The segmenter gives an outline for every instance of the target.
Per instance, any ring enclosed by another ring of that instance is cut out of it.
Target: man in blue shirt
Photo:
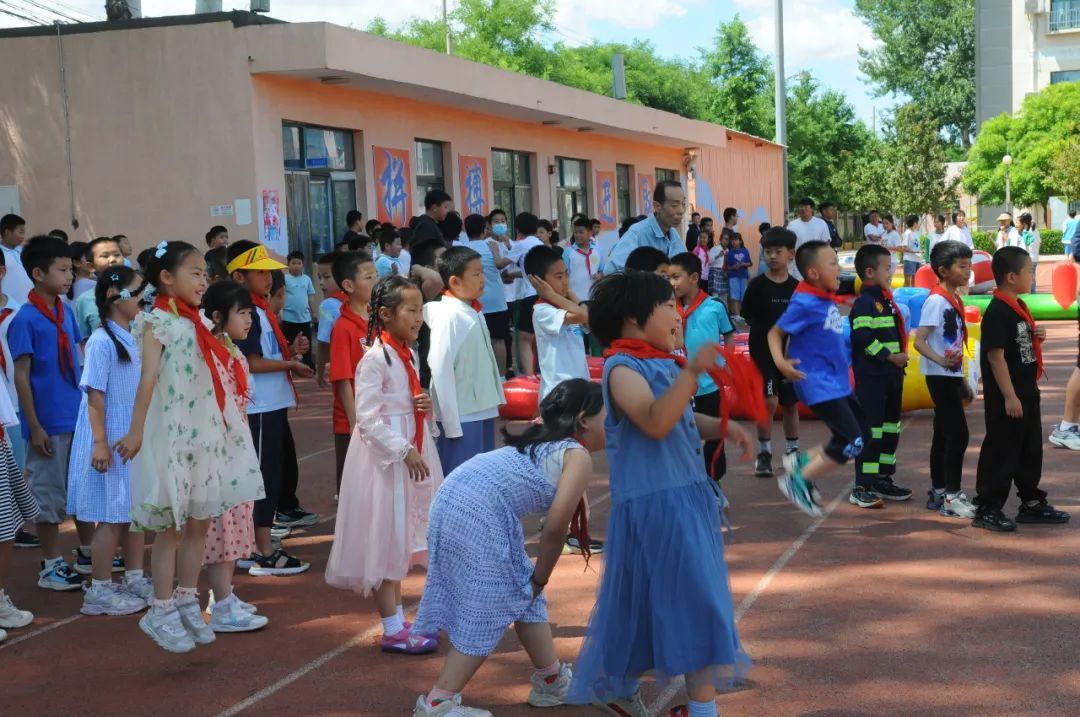
[[[669,258],[685,251],[685,245],[677,230],[681,225],[686,207],[685,193],[680,183],[673,180],[665,180],[658,183],[653,194],[653,214],[646,219],[631,226],[627,231],[615,244],[602,267],[603,273],[611,273],[624,270],[626,259],[633,250],[642,246],[650,246],[665,252]]]

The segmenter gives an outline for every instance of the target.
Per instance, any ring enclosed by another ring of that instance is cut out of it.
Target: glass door
[[[335,245],[333,233],[331,187],[330,177],[325,176],[310,176],[308,190],[310,225],[310,233],[308,246],[301,248],[306,257],[314,257],[332,251]]]
[[[298,249],[305,250],[310,244],[310,228],[309,175],[305,172],[286,172],[285,176],[286,190],[286,209],[289,246],[290,251]]]

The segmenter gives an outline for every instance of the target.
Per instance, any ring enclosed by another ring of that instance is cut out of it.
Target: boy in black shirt
[[[749,325],[749,354],[763,376],[769,419],[767,424],[758,427],[759,450],[755,464],[755,475],[759,477],[772,477],[772,419],[778,403],[783,407],[783,422],[786,440],[786,454],[798,450],[799,421],[796,404],[797,400],[793,385],[782,376],[773,361],[767,338],[769,332],[787,308],[798,281],[789,274],[788,267],[794,255],[796,235],[783,227],[774,227],[766,231],[761,240],[767,272],[753,278],[747,287],[743,300],[742,315]]]
[[[997,287],[982,319],[981,371],[983,378],[986,433],[980,452],[977,469],[976,514],[972,526],[1000,532],[1015,531],[1017,523],[1066,523],[1070,517],[1068,513],[1056,510],[1046,502],[1047,493],[1039,489],[1043,454],[1039,390],[1037,382],[1043,371],[1041,346],[1046,334],[1044,328],[1037,328],[1027,306],[1017,295],[1030,287],[1033,267],[1029,254],[1019,247],[1004,247],[993,254],[992,267]],[[1002,510],[1014,481],[1021,503],[1015,523]]]

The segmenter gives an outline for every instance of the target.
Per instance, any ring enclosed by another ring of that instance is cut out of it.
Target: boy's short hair
[[[592,218],[588,220],[590,227],[598,227],[602,226],[602,222],[597,218]]]
[[[46,235],[41,235],[30,238],[23,246],[21,254],[21,261],[28,276],[33,280],[33,269],[39,269],[44,272],[48,272],[50,267],[56,260],[65,258],[71,259],[71,252],[69,246],[61,239]]]
[[[763,222],[759,224],[758,229],[759,235],[763,235],[762,236],[772,228],[772,225],[768,222]]]
[[[487,220],[490,224],[496,216],[501,216],[505,219],[508,218],[506,213],[503,209],[496,207],[491,210],[487,216]]]
[[[701,215],[700,212],[695,211],[691,213],[691,218],[695,217],[699,217],[700,219]]]
[[[9,213],[0,218],[0,234],[14,230],[20,226],[26,225],[26,221],[20,216],[12,213]]]
[[[831,208],[835,208],[835,203],[831,201],[822,202],[818,208],[818,210],[822,212],[826,209]]]
[[[380,222],[376,219],[371,219],[365,223],[364,231],[370,236],[374,238],[374,233],[376,229],[380,226]]]
[[[795,257],[796,266],[799,272],[805,277],[809,268],[814,267],[817,263],[819,251],[831,247],[827,242],[819,241],[811,241],[804,244],[797,249]]]
[[[206,252],[204,256],[207,271],[210,281],[215,281],[228,278],[227,263],[227,247],[217,247]]]
[[[483,236],[486,231],[487,225],[487,219],[482,215],[473,213],[466,216],[464,220],[464,229],[469,239],[477,239]]]
[[[88,243],[86,250],[86,257],[92,261],[94,256],[95,249],[99,246],[107,243],[110,244],[118,244],[112,237],[97,237]]]
[[[763,234],[761,240],[761,245],[763,249],[772,248],[785,248],[792,251],[796,249],[797,239],[795,233],[781,226],[769,227]]]
[[[1025,263],[1031,260],[1030,254],[1025,249],[1015,246],[1006,246],[996,251],[992,257],[991,268],[996,283],[1000,286],[1004,284],[1009,273],[1020,273]]]
[[[271,281],[270,296],[273,296],[285,288],[285,275],[284,270],[276,269],[278,270],[271,270]]]
[[[354,279],[360,266],[373,261],[372,257],[368,253],[351,251],[349,252],[339,252],[334,256],[331,268],[331,272],[335,282],[339,287],[343,287],[343,281]]]
[[[714,219],[710,216],[704,216],[700,221],[698,225],[703,226],[706,224],[715,224]]]
[[[677,266],[689,275],[696,274],[700,275],[702,271],[702,264],[698,256],[690,252],[683,252],[670,258],[668,263],[673,266]]]
[[[630,252],[625,262],[624,268],[628,271],[638,271],[650,273],[656,272],[660,266],[669,265],[671,262],[667,255],[662,251],[654,247],[648,246],[641,246]]]
[[[806,197],[799,201],[798,206],[800,207],[807,206],[812,209],[816,209],[816,205],[813,199]]]
[[[446,243],[440,238],[433,237],[422,241],[410,248],[412,266],[422,266],[434,269],[436,268],[436,255],[439,251],[447,248]]]
[[[346,246],[349,251],[360,251],[371,252],[368,248],[373,242],[371,238],[363,234],[350,230],[344,235],[343,240]]]
[[[855,257],[854,264],[857,275],[861,279],[865,279],[865,273],[868,268],[876,268],[879,266],[881,257],[891,257],[891,252],[885,247],[879,244],[871,243],[866,243],[857,250]]]
[[[287,258],[287,262],[291,261],[295,259],[300,260],[302,263],[304,260],[304,255],[300,250],[295,250],[288,253]]]
[[[61,239],[66,242],[70,241],[69,240],[69,236],[64,230],[60,229],[54,229],[49,232],[49,236],[53,236]]]
[[[539,225],[539,220],[537,216],[529,212],[522,212],[515,217],[514,224],[516,232],[524,236],[535,236]]]
[[[733,207],[728,207],[723,210],[723,216],[722,214],[725,223],[733,217],[737,217],[737,209]]]
[[[643,220],[641,216],[632,216],[623,220],[618,231],[618,235],[620,238],[635,224]]]
[[[428,210],[445,202],[452,201],[452,197],[444,190],[435,188],[430,190],[425,194],[424,203],[425,210]]]
[[[455,246],[446,250],[436,261],[437,269],[446,288],[450,286],[450,277],[462,278],[469,264],[473,261],[480,261],[481,257],[479,253],[469,247]]]
[[[955,240],[946,240],[935,245],[931,251],[930,258],[930,263],[935,275],[939,276],[939,269],[943,268],[948,269],[959,259],[970,259],[974,256],[972,249],[962,242]]]
[[[208,246],[218,235],[228,232],[227,228],[221,225],[215,225],[205,234],[205,240]]]
[[[656,308],[674,297],[674,292],[670,282],[652,272],[629,271],[605,275],[594,286],[590,294],[589,313],[589,326],[593,334],[606,347],[622,336],[623,322],[628,319],[633,319],[642,327]]]
[[[919,216],[915,214],[910,214],[905,217],[904,221],[905,225],[909,229],[919,223]]]
[[[543,245],[534,247],[528,251],[524,258],[524,268],[526,275],[536,276],[540,278],[545,278],[553,265],[560,261],[564,261],[562,251],[546,245]]]
[[[463,221],[459,213],[453,210],[448,212],[444,220],[438,224],[441,233],[446,241],[451,242],[458,239],[463,229]]]
[[[587,218],[583,217],[579,217],[573,221],[573,225],[574,229],[579,227],[587,229],[591,229],[591,221]]]
[[[349,210],[346,215],[346,226],[350,227],[357,222],[362,221],[362,213],[355,209],[353,210]]]
[[[943,225],[946,224],[946,219],[945,215],[941,214],[937,214],[939,215],[936,215],[935,219],[943,224]]]
[[[321,255],[317,258],[316,265],[332,265],[335,259],[340,252],[328,252]]]
[[[69,244],[70,255],[73,261],[82,261],[86,259],[88,247],[87,242],[77,241]],[[51,233],[50,236],[54,236]]]
[[[554,227],[551,221],[544,219],[539,219],[538,224],[538,229],[544,229],[550,234],[554,232]]]
[[[881,214],[879,210],[875,209],[873,209],[867,214],[870,216],[877,214],[880,217]]]
[[[395,240],[400,239],[400,235],[397,230],[397,229],[383,225],[380,229],[378,235],[378,243],[381,252],[383,250],[388,246],[394,243]]]

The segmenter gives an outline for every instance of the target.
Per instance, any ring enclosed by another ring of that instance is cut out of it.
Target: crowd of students
[[[728,211],[718,236],[709,218],[694,216],[688,236],[679,235],[686,201],[678,182],[658,183],[652,215],[625,221],[612,250],[600,255],[598,221],[574,216],[570,238],[530,213],[457,216],[445,191],[428,191],[424,213],[404,228],[348,216],[349,231],[335,250],[314,260],[321,303],[300,252],[280,262],[254,241],[230,241],[223,226],[206,233],[206,254],[183,241],[160,242],[130,264],[131,245],[110,237],[81,245],[56,234],[26,238],[25,221],[11,214],[1,219],[0,357],[9,389],[0,396],[0,587],[8,580],[9,553],[25,521],[33,523],[42,558],[39,587],[84,592],[82,612],[93,616],[144,613],[138,626],[163,649],[180,654],[213,642],[217,634],[261,629],[270,620],[232,590],[237,566],[256,576],[297,574],[311,567],[281,547],[291,532],[318,522],[296,499],[299,469],[289,416],[299,397],[294,378],[313,378],[332,389],[337,515],[325,581],[371,599],[383,622],[382,651],[430,654],[445,631],[451,647],[435,684],[417,699],[414,716],[483,717],[491,712],[462,705],[461,693],[512,624],[532,663],[530,705],[592,704],[609,715],[646,715],[638,680],[645,674],[686,678],[688,704],[671,714],[715,717],[715,694],[740,680],[750,665],[736,632],[723,544],[725,443],[732,443],[803,512],[822,515],[817,480],[855,461],[850,503],[866,509],[912,497],[912,490],[896,484],[903,380],[911,335],[935,405],[927,508],[996,532],[1068,520],[1040,488],[1042,449],[1038,383],[1044,335],[1018,297],[1032,282],[1033,260],[1022,246],[1005,245],[992,257],[997,289],[983,319],[981,356],[987,433],[979,457],[973,501],[961,489],[971,388],[962,374],[967,331],[958,290],[967,285],[972,253],[966,242],[936,240],[927,258],[939,280],[912,335],[890,292],[897,259],[886,216],[880,241],[868,241],[854,257],[862,290],[845,316],[831,232],[813,225],[813,204],[802,204],[796,230],[763,226],[759,274]],[[561,554],[607,555],[595,607],[574,669],[559,659],[548,622],[545,588]],[[748,429],[727,420],[724,365],[734,371],[736,330],[745,325],[762,396],[736,383],[737,400],[762,403],[767,418]],[[523,432],[495,434],[504,383],[511,374],[539,376],[539,418]],[[596,451],[607,451],[612,504],[604,544],[590,536],[585,490]],[[825,443],[806,452],[799,444],[798,402],[808,405],[830,432]],[[427,565],[427,583],[413,623],[404,615],[401,582],[416,565]],[[23,628],[34,619],[0,591],[0,628]],[[521,517],[544,513],[537,558],[527,556]],[[70,564],[60,549],[60,527],[73,517],[80,543]],[[784,471],[774,471],[771,418],[781,407]],[[590,382],[587,355],[598,346],[606,359],[601,383]],[[1002,512],[1014,482],[1021,502],[1015,521]],[[205,621],[197,588],[203,570],[210,590]],[[149,576],[144,561],[145,534],[154,533]]]

